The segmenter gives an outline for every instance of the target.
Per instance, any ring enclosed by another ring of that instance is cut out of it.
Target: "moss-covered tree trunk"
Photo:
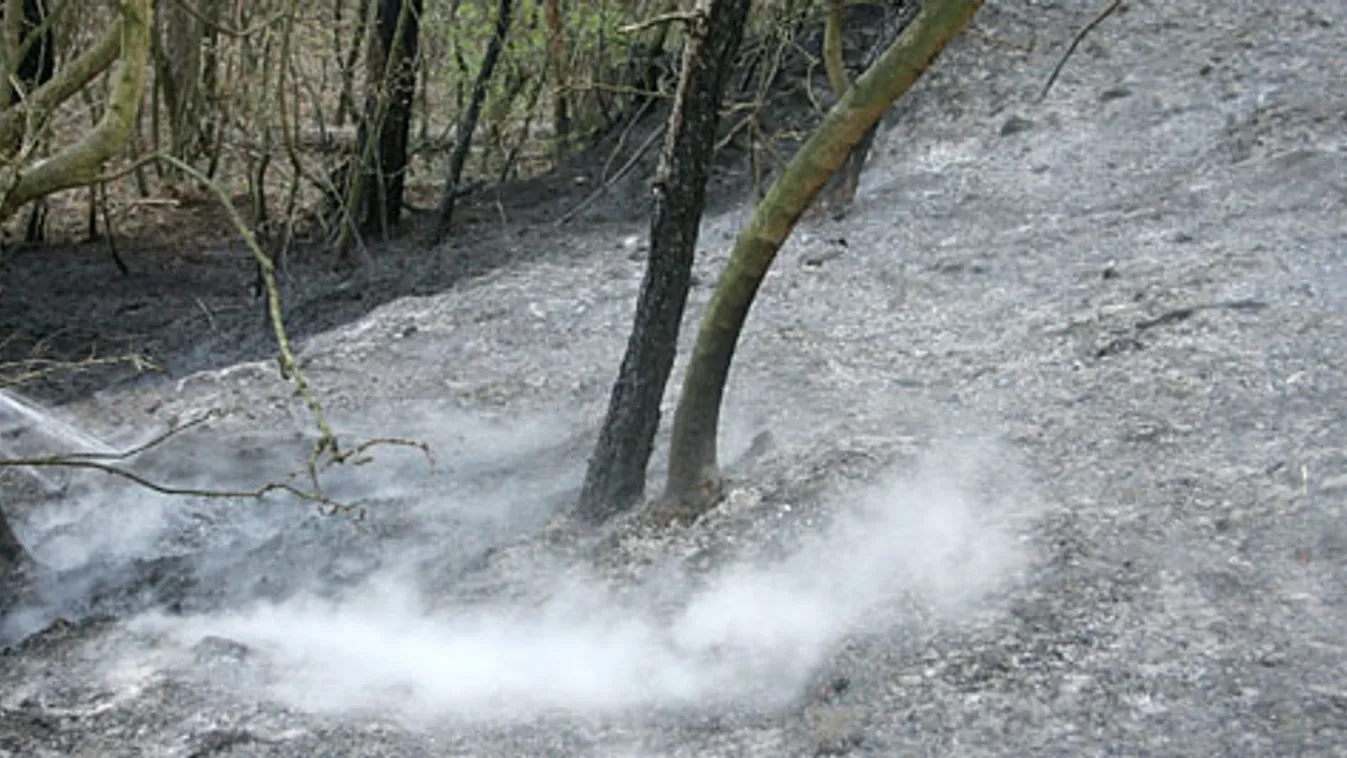
[[[77,140],[60,148],[50,157],[22,167],[13,161],[0,167],[0,221],[8,219],[26,203],[64,189],[87,185],[98,178],[106,162],[124,148],[131,133],[144,90],[151,47],[153,0],[117,0],[117,23],[92,47],[56,72],[52,79],[36,89],[23,101],[0,113],[0,144],[9,144],[26,133],[33,122],[40,122],[116,60],[120,61],[112,77],[105,111],[97,124]]]
[[[690,511],[702,511],[714,505],[721,491],[717,454],[718,421],[724,389],[738,338],[760,285],[781,246],[828,179],[898,98],[908,91],[950,41],[966,26],[981,5],[981,0],[926,0],[922,11],[877,61],[849,88],[775,182],[738,238],[706,311],[688,367],[675,416],[665,499]]]
[[[676,354],[677,342],[690,284],[696,246],[715,145],[721,102],[746,25],[750,0],[699,0],[689,31],[681,75],[666,132],[664,150],[653,188],[653,205],[648,260],[629,340],[595,451],[589,462],[577,511],[590,522],[599,522],[638,503],[644,495],[646,470],[660,418],[660,406]]]

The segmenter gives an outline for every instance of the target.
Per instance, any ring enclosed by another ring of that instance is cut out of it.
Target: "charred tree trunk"
[[[366,100],[365,115],[359,130],[359,143],[364,167],[366,191],[361,204],[361,225],[366,234],[375,234],[386,237],[399,222],[403,205],[418,56],[419,22],[422,10],[422,0],[378,0],[376,36],[372,41],[370,60],[371,91]]]
[[[456,129],[455,145],[451,154],[447,177],[441,193],[437,208],[437,217],[431,240],[433,246],[443,241],[450,229],[461,178],[483,103],[486,97],[486,91],[508,34],[512,12],[512,0],[498,0],[495,30],[486,50],[471,93],[467,110],[459,120]]]
[[[741,41],[750,0],[699,0],[684,52],[683,67],[667,129],[664,150],[654,185],[650,243],[647,266],[637,305],[634,322],[617,381],[612,389],[606,418],[586,474],[578,508],[581,518],[597,523],[636,505],[644,495],[647,466],[660,420],[660,406],[673,364],[689,287],[717,131],[722,98]]]

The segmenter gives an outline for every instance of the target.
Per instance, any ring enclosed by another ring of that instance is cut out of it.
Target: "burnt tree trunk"
[[[479,119],[487,88],[504,45],[511,21],[512,0],[498,0],[495,30],[486,50],[473,86],[466,112],[459,118],[456,128],[455,144],[450,157],[448,172],[437,206],[437,217],[431,239],[431,245],[438,245],[446,238],[451,227],[455,205],[459,192],[459,185],[471,145],[471,140]]]
[[[422,0],[378,0],[376,29],[369,57],[371,89],[366,99],[365,116],[359,128],[359,142],[364,170],[364,190],[359,207],[362,227],[366,234],[375,234],[386,237],[400,221],[403,204],[418,55],[419,23],[423,5]]]
[[[750,0],[699,0],[684,52],[683,68],[668,124],[660,166],[653,184],[653,205],[648,259],[626,352],[610,396],[607,415],[585,477],[578,508],[580,517],[598,523],[637,504],[644,495],[647,466],[660,420],[660,405],[673,365],[688,292],[709,174],[711,169],[722,98],[741,41]]]

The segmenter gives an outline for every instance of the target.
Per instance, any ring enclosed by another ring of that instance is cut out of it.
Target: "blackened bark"
[[[437,210],[437,216],[431,242],[435,246],[444,240],[450,229],[456,201],[459,194],[459,185],[471,142],[486,94],[486,90],[505,42],[511,21],[512,9],[512,0],[498,0],[495,30],[484,54],[483,60],[473,86],[468,107],[456,126],[456,138],[445,183],[442,188]]]
[[[370,58],[372,87],[366,103],[366,113],[359,130],[360,154],[372,156],[365,168],[364,191],[361,204],[361,226],[365,233],[387,236],[400,220],[404,199],[405,178],[408,162],[408,148],[414,98],[422,0],[377,0],[377,32]],[[374,140],[374,149],[369,151],[368,142]]]
[[[15,570],[28,562],[28,555],[12,530],[6,517],[0,512],[0,580],[8,578]]]
[[[699,0],[697,21],[692,22],[674,106],[669,118],[663,155],[654,185],[650,242],[647,266],[624,359],[611,394],[606,419],[588,467],[578,507],[580,517],[598,523],[634,506],[644,496],[646,472],[660,418],[660,405],[676,355],[678,336],[687,298],[723,96],[743,34],[750,0]]]

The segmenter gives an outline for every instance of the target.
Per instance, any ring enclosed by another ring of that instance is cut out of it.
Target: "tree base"
[[[687,487],[676,493],[667,493],[651,506],[648,516],[648,522],[655,527],[689,526],[711,511],[725,498],[725,483],[723,478],[717,475],[712,477],[705,478],[694,485]]]

